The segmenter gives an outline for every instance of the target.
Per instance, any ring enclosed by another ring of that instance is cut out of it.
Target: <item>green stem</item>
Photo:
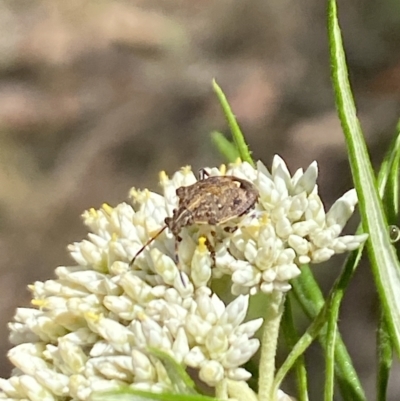
[[[378,342],[377,346],[378,352],[378,363],[377,386],[377,401],[383,401],[387,399],[387,390],[393,356],[392,353],[392,347],[389,334],[387,328],[385,317],[381,311],[379,326],[377,337]]]
[[[228,102],[224,93],[214,79],[213,84],[213,88],[218,98],[231,131],[232,136],[238,152],[242,160],[254,166],[254,162],[252,158],[251,153],[245,140],[244,136]]]
[[[292,367],[295,363],[298,358],[302,355],[319,333],[325,324],[326,322],[326,308],[323,308],[311,324],[297,342],[289,354],[284,362],[280,367],[275,376],[273,386],[273,393],[277,392],[280,386],[282,381],[288,372]]]
[[[229,141],[222,133],[215,131],[214,130],[211,134],[212,141],[219,152],[228,162],[233,163],[240,157],[238,150],[235,144]]]
[[[344,398],[349,395],[348,399],[360,401],[366,401],[366,397],[349,355],[339,333],[337,333],[335,346],[336,374],[340,388]],[[308,265],[302,265],[302,275],[291,282],[293,287],[294,293],[305,313],[311,319],[315,319],[322,309],[324,305],[324,299],[321,291]],[[339,279],[340,286],[343,290],[342,296],[344,294],[344,290],[348,285],[354,272],[354,261],[348,260],[344,269]],[[319,340],[324,348],[327,342],[327,329],[323,327],[319,335]],[[337,297],[337,293],[334,298],[335,304],[335,308],[339,307],[342,297]],[[353,253],[350,259],[356,256]],[[336,289],[332,291],[336,294]]]
[[[294,294],[290,294],[286,299],[283,317],[282,324],[283,333],[285,338],[288,349],[292,349],[296,344],[299,339],[295,326],[292,312],[291,299]],[[308,393],[307,374],[307,370],[305,364],[305,360],[304,355],[300,355],[296,362],[295,367],[297,386],[298,392],[297,397],[299,401],[309,401]]]
[[[275,401],[276,394],[273,394],[273,387],[275,367],[275,360],[280,324],[283,312],[284,296],[282,292],[278,291],[275,291],[268,295],[267,299],[269,302],[266,306],[266,312],[261,343],[261,352],[259,370],[259,381],[258,385],[259,401]]]
[[[337,307],[332,307],[328,319],[327,332],[325,350],[325,375],[324,398],[325,401],[329,401],[333,400],[334,389],[335,367],[335,347],[337,336],[337,324],[339,309],[340,302],[339,300]]]

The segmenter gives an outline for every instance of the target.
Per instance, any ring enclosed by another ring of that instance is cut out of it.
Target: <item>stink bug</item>
[[[258,191],[252,183],[246,180],[233,176],[209,176],[204,170],[200,180],[191,185],[179,187],[176,191],[179,201],[178,206],[173,212],[172,217],[168,217],[164,219],[165,224],[156,235],[150,238],[138,251],[129,264],[132,265],[139,254],[150,244],[168,227],[178,242],[179,240],[179,233],[185,226],[206,224],[213,225],[222,225],[233,219],[241,216],[253,208],[258,198]]]

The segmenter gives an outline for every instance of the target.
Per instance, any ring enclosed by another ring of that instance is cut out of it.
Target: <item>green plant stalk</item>
[[[288,348],[290,349],[294,347],[299,338],[295,328],[291,305],[292,293],[286,298],[285,306],[283,315],[282,326],[283,332]],[[296,377],[297,385],[297,397],[298,401],[309,401],[308,392],[307,370],[305,364],[305,360],[304,355],[300,355],[298,359],[295,364]]]
[[[324,397],[325,401],[333,401],[334,389],[335,367],[335,347],[337,334],[338,330],[337,327],[337,323],[341,298],[335,302],[338,304],[334,306],[334,302],[331,303],[332,307],[329,309],[328,313],[327,334],[326,338],[325,355],[325,374]],[[336,300],[335,294],[333,296]]]
[[[337,314],[344,293],[354,273],[356,264],[355,263],[361,255],[361,251],[353,251],[350,255],[341,274],[332,289],[331,294],[324,304],[324,299],[321,291],[311,272],[310,268],[306,265],[302,266],[302,273],[297,279],[292,281],[293,290],[296,297],[304,311],[311,319],[315,318],[322,314],[324,308],[333,314]],[[335,339],[335,371],[342,395],[346,395],[353,401],[366,401],[365,394],[346,348],[338,332]],[[321,344],[325,349],[327,343],[328,330],[326,326],[321,329],[318,336]]]
[[[254,167],[254,162],[251,156],[251,152],[250,151],[235,117],[228,102],[224,93],[214,79],[213,81],[213,88],[218,98],[221,105],[231,131],[232,136],[237,149],[242,160],[247,162]]]
[[[329,0],[329,30],[332,76],[337,107],[348,149],[349,159],[355,186],[358,196],[363,227],[369,234],[367,245],[371,268],[387,322],[392,342],[398,356],[400,356],[400,265],[393,247],[390,241],[387,222],[383,211],[383,207],[377,192],[375,178],[359,122],[356,115],[356,110],[350,87],[341,34],[337,18],[337,10],[335,0]]]
[[[399,209],[399,169],[400,147],[400,122],[398,122],[396,129],[396,135],[389,148],[391,151],[385,158],[379,173],[378,178],[379,194],[383,196],[385,209],[389,222],[394,224],[397,222]],[[377,382],[377,401],[386,401],[388,383],[393,359],[392,346],[384,313],[381,311],[378,331],[377,336],[378,363]]]
[[[184,394],[198,394],[195,388],[195,384],[194,382],[186,371],[184,367],[168,354],[158,349],[151,347],[150,346],[147,350],[149,354],[155,357],[162,362],[174,387],[175,393]]]
[[[138,390],[127,387],[121,387],[120,389],[116,390],[92,393],[90,400],[94,401],[114,401],[118,400],[131,401],[142,401],[146,400],[155,401],[219,401],[215,398],[198,394],[180,394],[164,392],[162,393],[153,393],[149,391]]]
[[[240,156],[240,155],[235,145],[226,138],[222,133],[215,131],[211,132],[211,137],[212,141],[219,152],[228,162],[235,162]]]
[[[399,121],[396,128],[396,135],[389,146],[390,152],[386,155],[379,172],[378,177],[378,187],[381,198],[384,200],[385,211],[390,224],[396,224],[398,220],[399,208],[399,170],[400,148],[400,121]]]
[[[338,312],[340,303],[348,284],[354,272],[354,267],[361,256],[362,250],[357,252],[353,252],[347,262],[345,268],[332,289],[331,294],[312,323],[294,347],[276,374],[274,383],[275,389],[279,388],[281,382],[293,365],[299,356],[305,351],[322,329],[329,317],[333,315],[332,321],[336,326],[336,319]],[[352,395],[352,400],[367,400],[363,393],[361,385],[358,385],[358,379],[356,374],[353,370],[350,359],[343,351],[345,350],[339,348],[338,351],[344,370],[349,371],[350,377],[344,378],[349,382]],[[337,344],[336,333],[329,341],[333,341],[330,345],[334,348],[336,353]],[[328,334],[325,328],[325,333],[322,337],[323,344],[326,346],[328,339]],[[342,393],[348,386],[342,386]],[[333,363],[334,358],[330,355],[331,363]],[[350,361],[349,366],[342,363]],[[311,286],[307,285],[308,291]],[[302,296],[305,293],[301,291]],[[345,391],[346,394],[351,391]],[[357,384],[356,388],[353,383]],[[316,288],[319,291],[318,285]]]
[[[343,394],[349,394],[351,400],[366,400],[366,398],[345,346],[338,332],[335,345],[335,369],[339,385]],[[302,266],[302,275],[292,282],[294,292],[303,310],[311,320],[319,313],[324,303],[322,293],[308,266]],[[381,197],[390,198],[389,194],[395,194],[393,190],[387,191],[388,187],[398,187],[398,173],[396,173],[396,180],[393,180],[392,173],[394,171],[398,172],[400,149],[400,134],[398,134],[391,145],[379,172],[378,179],[378,189]],[[355,264],[349,259],[343,273],[343,277],[339,279],[338,286],[340,287],[343,295],[355,271],[350,266]],[[325,347],[327,343],[327,329],[323,328],[319,336],[321,344]],[[338,302],[336,307],[331,311],[337,311],[342,297],[334,296],[333,301]],[[394,205],[394,208],[397,212],[398,204],[395,200],[388,199],[390,205]],[[357,255],[356,251],[349,256],[357,261]],[[389,362],[384,361],[384,366]],[[382,326],[380,330],[385,330]]]
[[[332,394],[329,399],[327,393],[325,400],[332,399],[333,393],[333,378],[334,376],[333,365],[336,354],[337,323],[341,301],[358,265],[361,258],[363,249],[363,246],[357,250],[352,252],[348,257],[342,272],[336,281],[326,302],[328,324],[325,341],[326,343],[326,367],[327,371],[326,374],[332,376],[325,379],[331,383],[326,382],[326,386],[330,386]],[[325,386],[325,391],[329,391]],[[345,389],[343,393],[348,393]]]
[[[277,372],[273,384],[273,394],[276,394],[284,378],[295,363],[298,358],[302,355],[316,337],[326,322],[326,308],[322,308],[320,312],[316,318],[307,329],[305,333],[301,337],[295,345],[292,350],[289,354],[284,362]]]
[[[263,332],[261,341],[259,371],[258,396],[259,401],[275,401],[276,397],[276,391],[273,391],[273,387],[275,367],[275,359],[279,333],[280,324],[283,312],[284,300],[284,294],[280,291],[273,291],[272,293],[267,295],[266,313],[264,319]]]
[[[377,339],[378,361],[377,384],[377,401],[387,401],[387,390],[389,378],[393,355],[392,354],[392,347],[386,325],[385,317],[381,311],[379,326],[377,335]]]
[[[399,212],[399,175],[400,155],[400,151],[395,153],[396,155],[393,165],[391,179],[392,177],[393,199],[392,204],[394,205],[393,210],[396,217],[398,216]],[[396,134],[395,148],[399,150],[400,144],[399,146],[400,140],[400,120],[399,120],[396,127],[396,131],[397,135]]]

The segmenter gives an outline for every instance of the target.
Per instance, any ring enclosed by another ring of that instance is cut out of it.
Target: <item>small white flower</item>
[[[141,352],[133,348],[132,352],[132,356],[131,360],[132,362],[132,366],[133,380],[138,383],[143,382],[155,382],[156,376],[156,370],[150,360],[148,356]]]
[[[227,171],[224,167],[207,169],[209,176],[231,175],[250,181],[258,190],[259,196],[253,210],[229,223],[229,231],[223,226],[195,225],[183,227],[177,240],[168,229],[164,231],[130,263],[132,259],[148,240],[159,233],[167,216],[171,216],[179,201],[176,192],[177,188],[195,183],[197,178],[187,166],[170,179],[162,172],[159,179],[164,195],[132,189],[133,207],[123,202],[114,208],[104,204],[100,210],[91,209],[83,214],[84,222],[92,231],[85,240],[73,244],[68,248],[77,265],[57,267],[55,279],[31,284],[34,308],[19,308],[10,327],[10,340],[15,346],[8,354],[16,369],[8,380],[0,379],[0,399],[41,401],[70,399],[86,401],[94,391],[109,390],[125,385],[148,391],[173,391],[173,385],[163,364],[148,352],[148,347],[155,347],[167,353],[184,366],[197,370],[199,378],[209,386],[216,386],[223,380],[244,381],[251,376],[242,366],[254,355],[260,343],[253,337],[263,322],[262,318],[245,322],[250,295],[259,292],[286,291],[290,289],[289,281],[301,273],[300,264],[327,260],[334,254],[357,248],[366,239],[366,235],[339,237],[344,225],[353,212],[357,201],[354,191],[350,191],[337,201],[326,214],[317,190],[317,165],[313,162],[305,172],[301,169],[291,176],[283,160],[276,155],[270,171],[260,162],[255,169],[247,163],[234,163]],[[227,306],[209,287],[210,280],[229,275],[231,292],[238,296]]]
[[[211,386],[214,386],[221,381],[224,377],[224,369],[222,365],[218,362],[213,360],[208,360],[203,363],[200,368],[199,375],[200,379]]]

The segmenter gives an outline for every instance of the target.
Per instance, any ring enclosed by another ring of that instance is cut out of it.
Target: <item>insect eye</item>
[[[179,198],[180,197],[184,196],[185,191],[186,191],[185,187],[180,187],[176,189],[176,194]]]

